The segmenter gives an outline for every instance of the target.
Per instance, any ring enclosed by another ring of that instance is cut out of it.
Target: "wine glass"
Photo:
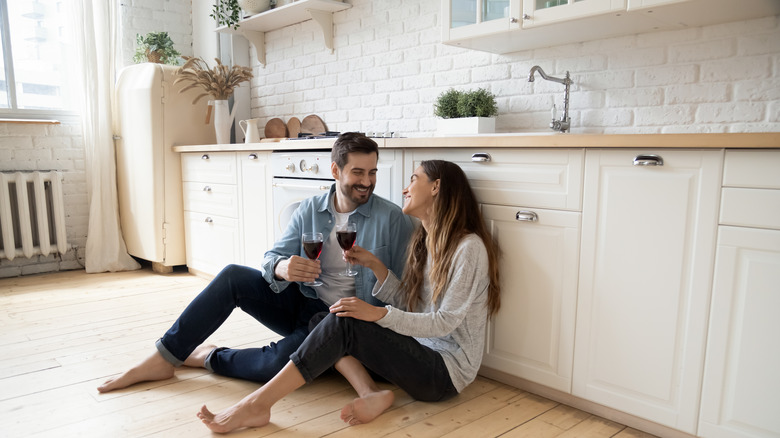
[[[321,253],[323,244],[323,237],[322,233],[303,233],[302,238],[304,252],[309,259],[314,260],[318,259]],[[311,282],[305,282],[302,284],[309,286],[319,286],[323,284],[318,280]]]
[[[355,223],[350,222],[345,224],[337,225],[336,232],[337,241],[342,249],[346,251],[352,248],[356,239],[357,228]],[[352,265],[348,262],[346,262],[346,268],[344,272],[339,273],[340,276],[354,276],[358,274],[358,272],[352,269]]]

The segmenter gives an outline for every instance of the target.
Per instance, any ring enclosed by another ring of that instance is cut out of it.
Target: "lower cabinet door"
[[[501,310],[489,322],[483,366],[529,380],[567,393],[571,391],[571,384],[576,308],[580,229],[580,213],[482,204],[482,213],[491,233],[501,249],[500,269],[501,281]]]
[[[780,330],[780,319],[777,314],[780,302],[780,231],[721,226],[719,232],[710,321],[702,394],[702,403],[698,435],[704,437],[738,438],[743,437],[780,437],[780,371],[780,343],[775,339]]]
[[[227,265],[233,263],[240,263],[240,246],[238,221],[236,219],[196,212],[185,211],[185,231],[187,244],[187,266],[200,272],[211,275],[216,275]]]
[[[696,433],[715,250],[719,191],[723,151],[648,150],[587,150],[584,186],[581,253],[572,393],[579,397],[692,434]]]

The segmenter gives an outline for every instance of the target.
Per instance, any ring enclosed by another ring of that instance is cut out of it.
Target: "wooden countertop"
[[[430,147],[467,148],[698,148],[718,149],[727,148],[780,148],[780,132],[764,133],[673,134],[561,134],[557,133],[543,134],[490,134],[470,136],[448,137],[375,138],[380,148],[426,148]],[[264,139],[259,143],[211,145],[190,145],[174,146],[173,151],[179,152],[252,151],[318,149],[330,149],[335,139],[294,140],[280,139]]]

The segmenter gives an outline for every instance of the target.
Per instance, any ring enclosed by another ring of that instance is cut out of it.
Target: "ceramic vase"
[[[214,100],[214,125],[216,136],[216,140],[217,144],[229,144],[231,139],[231,129],[232,127],[234,114],[230,115],[228,100]]]

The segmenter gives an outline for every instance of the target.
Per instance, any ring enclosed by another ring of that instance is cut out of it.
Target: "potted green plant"
[[[490,133],[495,132],[495,117],[498,113],[495,97],[491,92],[483,88],[469,91],[461,91],[451,88],[438,96],[434,109],[434,114],[439,117],[437,128],[437,135],[469,134]]]
[[[235,29],[239,27],[238,23],[241,18],[241,9],[237,0],[217,0],[213,6],[212,12],[209,16],[216,20],[217,26],[226,26]]]
[[[136,40],[137,45],[133,60],[137,63],[150,62],[174,65],[178,65],[180,53],[174,48],[174,44],[167,32],[150,32],[143,37],[137,33]]]

